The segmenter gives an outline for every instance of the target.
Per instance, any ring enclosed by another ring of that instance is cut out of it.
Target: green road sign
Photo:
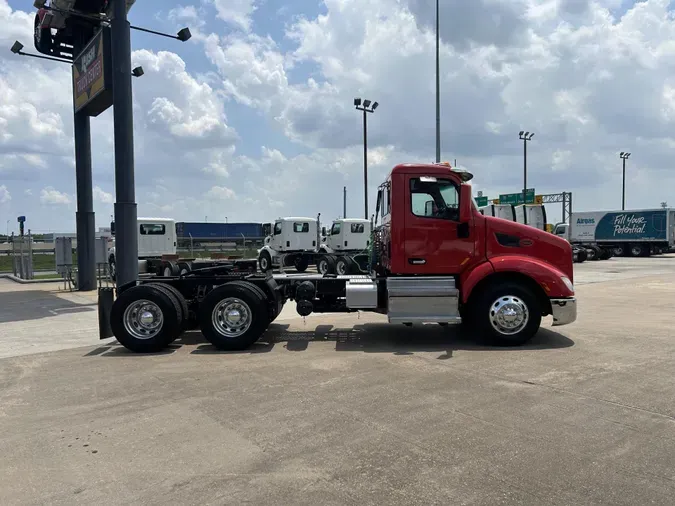
[[[522,191],[518,193],[504,194],[500,194],[499,198],[500,204],[509,204],[518,205],[523,204],[523,196]],[[530,188],[526,190],[526,203],[530,204],[534,203],[535,199],[535,188]]]
[[[488,197],[482,196],[480,197],[476,197],[474,198],[475,202],[478,207],[483,207],[488,205]]]

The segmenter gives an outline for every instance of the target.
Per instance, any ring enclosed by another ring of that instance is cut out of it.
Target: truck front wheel
[[[293,263],[295,268],[298,272],[305,272],[309,265],[309,261],[308,260],[305,256],[301,255],[295,258]]]
[[[270,254],[266,251],[262,251],[259,256],[258,262],[261,271],[265,273],[272,269],[272,262]]]
[[[537,333],[541,322],[541,308],[536,296],[526,287],[516,283],[509,282],[496,284],[489,286],[477,296],[470,318],[471,322],[479,333],[479,337],[488,343],[497,346],[517,346],[526,343]]]

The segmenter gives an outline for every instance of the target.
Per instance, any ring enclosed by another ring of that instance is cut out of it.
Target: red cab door
[[[467,203],[460,202],[461,188],[455,181],[441,177],[412,175],[406,176],[406,194],[408,201],[405,205],[405,229],[404,236],[405,264],[406,274],[436,274],[440,275],[459,274],[475,255],[475,242],[473,222],[470,213],[460,213],[461,205]],[[468,220],[460,221],[461,214],[468,215]]]

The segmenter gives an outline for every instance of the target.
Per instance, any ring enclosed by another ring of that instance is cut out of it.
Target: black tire
[[[50,28],[42,28],[39,16],[40,15],[36,13],[34,20],[34,43],[35,49],[39,52],[43,54],[48,54],[48,55],[52,53],[52,36]]]
[[[347,275],[351,273],[354,269],[353,262],[350,257],[342,256],[337,258],[336,264],[335,271],[338,275]]]
[[[317,263],[317,269],[320,274],[335,274],[335,257],[327,254],[320,257]]]
[[[588,258],[591,260],[598,261],[602,259],[602,251],[600,247],[594,245],[589,248],[593,250],[594,254],[593,258]]]
[[[208,293],[200,305],[199,314],[200,327],[204,337],[217,348],[226,351],[234,351],[247,349],[260,338],[267,328],[270,321],[267,303],[255,286],[246,282],[231,282],[220,286]],[[250,320],[248,325],[243,332],[228,336],[221,332],[214,325],[212,317],[219,304],[227,298],[236,299],[246,307],[243,308],[251,313],[247,316]]]
[[[613,252],[614,256],[621,257],[626,255],[626,248],[622,245],[618,245],[613,248]]]
[[[147,283],[150,285],[169,294],[176,299],[179,309],[179,319],[180,321],[181,333],[188,329],[190,317],[188,304],[185,298],[179,290],[170,285],[159,283]]]
[[[161,262],[160,267],[160,271],[159,276],[166,277],[171,277],[178,276],[180,272],[179,270],[178,263],[173,261],[165,261]]]
[[[599,256],[600,260],[607,260],[611,258],[612,257],[612,253],[610,249],[608,248],[600,248],[601,251]]]
[[[168,292],[151,285],[138,285],[121,293],[112,306],[110,318],[111,327],[114,335],[123,346],[132,351],[141,353],[156,352],[162,350],[177,338],[181,332],[182,320],[179,320],[182,311],[179,302]],[[127,316],[127,309],[132,309],[133,305],[143,300],[148,301],[161,311],[163,322],[157,333],[144,338],[140,338],[137,331],[136,335],[130,332],[125,324],[125,320]]]
[[[272,262],[271,257],[268,251],[263,250],[259,256],[258,262],[261,272],[265,273],[272,270]]]
[[[479,338],[489,344],[496,346],[517,346],[522,345],[529,341],[538,331],[541,323],[541,305],[532,291],[523,285],[513,282],[508,282],[489,285],[474,297],[472,304],[470,320],[478,333]],[[491,324],[493,307],[499,303],[501,298],[501,308],[506,304],[514,305],[526,309],[528,317],[523,326],[515,329],[514,333],[510,334],[498,330],[498,325]]]
[[[300,255],[296,257],[295,258],[293,262],[294,268],[299,272],[305,272],[309,266],[309,262],[308,258],[304,255]]]
[[[186,262],[182,261],[177,263],[178,269],[178,274],[179,276],[183,276],[189,274],[192,270],[190,262]]]
[[[585,262],[588,258],[588,252],[584,249],[579,249],[578,252],[578,259],[579,263],[581,263]]]
[[[630,255],[633,257],[637,257],[644,256],[644,247],[640,244],[634,244],[630,245]]]
[[[255,284],[243,281],[234,281],[229,284],[237,284],[251,289],[257,292],[260,298],[264,300],[268,308],[270,323],[275,320],[278,315],[283,307],[283,303],[279,300],[275,300],[273,305],[269,302],[271,302],[264,290]]]

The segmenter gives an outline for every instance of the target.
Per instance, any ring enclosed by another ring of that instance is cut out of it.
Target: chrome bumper
[[[559,326],[572,323],[576,320],[577,314],[577,303],[576,298],[555,299],[550,299],[553,319],[553,326]]]

